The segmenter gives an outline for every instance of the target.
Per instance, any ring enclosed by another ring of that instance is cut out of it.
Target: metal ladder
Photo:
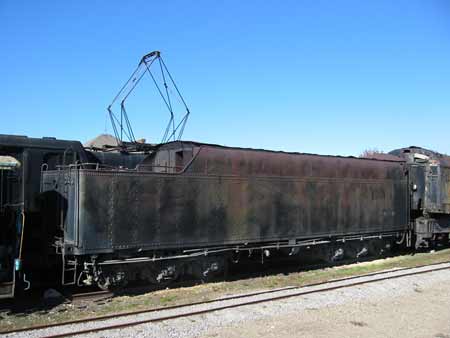
[[[63,267],[62,272],[62,285],[75,285],[76,283],[77,269],[77,260],[72,260],[66,259],[65,255],[63,253],[62,258]]]

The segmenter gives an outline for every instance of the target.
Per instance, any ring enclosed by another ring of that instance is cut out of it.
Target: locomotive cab
[[[0,156],[0,298],[12,297],[14,290],[14,279],[15,275],[14,270],[14,263],[15,255],[17,250],[18,242],[17,234],[20,229],[17,228],[17,215],[20,214],[19,210],[20,206],[17,202],[19,197],[19,176],[20,162],[12,156]]]
[[[54,277],[49,271],[55,270],[59,263],[55,248],[51,246],[51,241],[57,233],[57,229],[43,221],[42,208],[45,202],[40,194],[41,178],[41,169],[56,169],[56,166],[62,163],[71,163],[78,160],[86,161],[85,152],[80,142],[75,141],[57,140],[53,138],[29,138],[25,136],[7,135],[0,135],[0,298],[13,298],[18,291],[27,290],[31,287],[41,284],[45,285],[51,282]]]

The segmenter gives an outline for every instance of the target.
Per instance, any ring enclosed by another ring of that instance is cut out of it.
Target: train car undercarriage
[[[341,261],[355,261],[362,260],[372,257],[382,257],[390,254],[394,248],[404,247],[409,238],[407,233],[394,232],[390,233],[361,235],[353,236],[329,237],[304,240],[295,240],[216,247],[183,250],[142,252],[138,254],[131,252],[122,252],[115,255],[107,254],[84,256],[62,256],[66,267],[62,282],[65,285],[89,286],[95,285],[104,290],[113,290],[124,286],[131,282],[143,282],[154,285],[165,286],[180,279],[193,279],[205,282],[218,277],[226,277],[230,266],[241,264],[263,264],[267,262],[288,261],[295,263],[303,261],[310,262],[322,262],[330,264],[335,264]]]

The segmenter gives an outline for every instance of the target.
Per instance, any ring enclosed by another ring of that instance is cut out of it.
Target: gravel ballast
[[[86,337],[178,337],[227,336],[247,328],[253,332],[238,333],[250,336],[261,336],[260,329],[265,326],[259,323],[274,323],[265,331],[269,336],[277,324],[289,318],[284,328],[294,327],[302,323],[302,317],[312,311],[318,312],[332,308],[350,306],[355,309],[357,304],[376,302],[385,302],[400,298],[407,299],[413,295],[422,294],[421,290],[432,290],[438,287],[446,287],[447,297],[450,305],[450,269],[418,275],[410,276],[376,282],[368,284],[294,297],[276,301],[267,302],[228,309],[205,314],[169,320],[164,322],[142,324],[136,326],[87,334]],[[370,279],[390,276],[407,273],[393,271],[382,276],[364,277],[347,281],[326,283],[327,285],[308,287],[292,290],[283,290],[267,295],[260,295],[241,299],[216,302],[215,303],[185,308],[119,318],[103,321],[81,324],[7,335],[9,337],[40,337],[53,334],[75,331],[89,328],[142,320],[235,304],[246,301],[292,294],[302,291],[310,291],[327,287],[347,284]],[[364,328],[366,324],[356,318],[351,325],[357,329]],[[407,272],[423,270],[427,268],[417,268]],[[433,267],[440,267],[450,266],[448,263]],[[398,310],[392,311],[392,316],[398,315]],[[278,328],[274,334],[281,333]],[[292,332],[287,331],[291,337]]]

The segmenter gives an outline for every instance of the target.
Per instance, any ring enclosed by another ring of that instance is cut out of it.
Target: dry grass
[[[391,269],[417,266],[427,264],[450,261],[450,248],[439,252],[400,256],[367,262],[317,270],[294,273],[286,275],[276,275],[229,282],[220,282],[175,289],[162,290],[140,295],[130,296],[119,296],[100,304],[85,303],[60,305],[47,312],[36,312],[28,314],[0,314],[0,330],[6,330],[37,325],[48,324],[77,319],[136,310],[157,308],[220,298],[228,295],[291,286],[300,286],[312,283],[329,281],[334,279]]]

